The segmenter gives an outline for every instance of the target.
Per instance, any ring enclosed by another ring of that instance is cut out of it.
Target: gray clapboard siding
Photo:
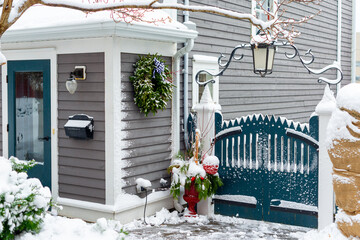
[[[137,54],[121,53],[122,89],[122,111],[124,115],[123,120],[125,127],[123,128],[124,134],[123,139],[127,144],[123,149],[128,155],[122,160],[127,162],[127,167],[123,168],[128,174],[123,178],[127,185],[122,189],[127,193],[136,194],[135,181],[138,178],[144,178],[150,180],[154,189],[160,187],[160,178],[169,179],[169,175],[166,170],[170,164],[171,156],[171,102],[168,102],[168,106],[166,110],[158,112],[154,117],[151,112],[147,117],[139,111],[139,109],[134,103],[134,93],[132,85],[129,78],[133,73],[134,69],[133,65],[139,58]],[[168,66],[171,70],[171,58],[164,57]]]
[[[317,76],[308,74],[297,58],[288,61],[284,56],[285,52],[292,52],[291,48],[280,48],[276,55],[273,74],[269,75],[264,78],[259,77],[253,73],[251,51],[247,50],[241,51],[246,56],[239,63],[233,62],[230,67],[220,79],[220,102],[224,116],[227,119],[255,113],[272,114],[284,116],[302,122],[307,122],[309,117],[322,97],[325,85],[317,83]],[[295,41],[302,55],[311,47],[316,58],[311,68],[322,68],[336,60],[337,26],[337,1],[324,0],[319,7],[311,5],[306,6],[296,3],[290,5],[285,16],[297,18],[316,13],[318,8],[322,8],[322,13],[314,19],[298,27],[302,35]],[[200,13],[190,13],[190,20],[196,23],[199,36],[195,41],[195,45],[190,55],[190,75],[188,79],[192,79],[191,73],[192,55],[199,54],[218,57],[220,51],[228,56],[237,44],[250,42],[250,24],[245,21],[239,21],[215,15]],[[343,0],[342,55],[342,67],[344,71],[344,85],[350,81],[351,19],[351,0]],[[191,0],[189,4],[198,5],[211,5],[243,12],[251,12],[251,1],[247,0],[236,1],[232,0],[215,1],[211,0]],[[329,78],[335,78],[337,74],[333,71],[323,75]],[[191,109],[191,101],[189,97],[189,104]],[[182,19],[181,12],[178,20]],[[191,90],[191,82],[188,89]]]
[[[105,98],[104,89],[104,53],[88,53],[84,54],[64,54],[58,55],[58,108],[59,148],[59,195],[62,197],[99,203],[105,203],[105,117],[104,102]],[[95,126],[94,139],[88,140],[80,140],[68,138],[65,134],[64,126],[69,116],[81,113],[94,117]],[[75,94],[70,94],[66,89],[65,82],[76,65],[86,65],[87,79],[84,81],[78,81],[78,87]]]

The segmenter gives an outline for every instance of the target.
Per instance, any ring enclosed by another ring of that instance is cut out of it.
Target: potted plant
[[[191,149],[186,155],[178,155],[169,168],[169,171],[172,175],[172,180],[170,189],[171,193],[175,199],[178,199],[180,195],[180,188],[182,185],[185,189],[184,199],[188,204],[189,215],[196,216],[195,206],[201,199],[205,199],[214,195],[217,189],[223,184],[217,172],[219,161],[216,156],[209,156],[206,152],[199,149],[200,130],[196,130],[196,140]]]

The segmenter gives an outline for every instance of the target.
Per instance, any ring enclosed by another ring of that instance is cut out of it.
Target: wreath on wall
[[[135,69],[133,75],[134,76],[130,76],[130,80],[133,85],[134,89],[134,100],[135,104],[139,107],[140,111],[147,116],[151,112],[155,115],[159,109],[163,110],[167,107],[167,102],[172,99],[173,87],[170,70],[163,59],[159,55],[155,54],[153,55],[149,54],[146,56],[142,56],[134,65]]]

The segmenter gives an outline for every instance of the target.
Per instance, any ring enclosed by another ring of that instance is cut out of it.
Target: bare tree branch
[[[168,19],[145,20],[145,12],[160,9],[172,9],[184,11],[210,13],[238,20],[246,20],[258,28],[262,32],[267,35],[268,41],[275,38],[285,39],[292,43],[296,37],[300,34],[295,28],[295,26],[308,21],[313,18],[316,14],[305,17],[299,20],[291,19],[283,19],[283,15],[287,9],[282,9],[283,6],[294,2],[308,4],[313,3],[318,4],[323,0],[280,0],[279,4],[275,1],[275,9],[271,12],[263,6],[263,3],[258,2],[259,6],[267,16],[268,22],[257,18],[250,13],[243,13],[211,6],[206,6],[186,5],[178,3],[160,3],[159,0],[115,0],[111,2],[107,0],[87,0],[89,1],[63,0],[0,0],[0,6],[2,6],[2,14],[0,20],[0,38],[4,32],[20,18],[24,12],[34,5],[39,4],[46,6],[57,7],[62,7],[82,11],[88,13],[108,10],[112,11],[111,15],[115,21],[123,21],[127,22],[136,21],[143,21],[151,23],[164,22]]]

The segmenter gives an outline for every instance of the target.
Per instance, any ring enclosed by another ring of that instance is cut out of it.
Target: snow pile
[[[189,163],[189,167],[186,175],[188,176],[186,177],[194,177],[199,176],[204,178],[206,175],[206,173],[202,165],[203,164],[196,164],[195,161],[190,161]]]
[[[49,188],[44,188],[38,179],[27,179],[28,175],[24,172],[19,172],[13,171],[10,161],[2,157],[0,159],[0,239],[12,238],[15,233],[26,231],[38,231],[46,210],[47,210],[50,205],[51,194]]]
[[[142,208],[145,204],[145,198],[140,198],[139,196],[135,195],[122,193],[117,196],[115,203],[115,211],[129,210],[127,209],[132,208],[133,208],[141,206]],[[158,191],[150,193],[147,197],[148,204],[149,203],[156,201],[160,199],[168,198],[170,194],[169,190],[165,191]]]
[[[203,164],[210,165],[219,165],[219,159],[215,156],[208,156],[204,159]]]
[[[98,219],[96,223],[92,224],[89,224],[82,220],[78,219],[72,219],[61,217],[52,216],[49,214],[47,214],[44,219],[44,223],[42,225],[41,231],[37,234],[26,233],[19,236],[14,240],[86,240],[120,240],[125,238],[125,234],[122,230],[122,226],[119,222],[107,220],[103,218]]]
[[[317,230],[312,230],[308,232],[303,236],[302,240],[315,240],[313,239],[320,240],[348,240],[348,238],[344,236],[341,232],[337,227],[335,223],[332,224],[319,231]]]
[[[82,11],[75,10],[61,7],[51,7],[39,5],[35,5],[26,11],[9,30],[29,29],[36,28],[41,28],[61,26],[76,25],[96,23],[115,22],[112,18],[111,11],[102,11],[91,13],[86,13]],[[187,29],[187,27],[180,23],[176,21],[170,21],[168,20],[164,22],[156,22],[156,25],[152,23],[147,23],[146,21],[165,19],[169,18],[169,15],[165,12],[161,10],[146,11],[142,17],[143,22],[134,22],[131,24],[139,25],[143,25],[163,27],[177,29]]]
[[[197,218],[189,217],[181,217],[177,211],[170,212],[170,211],[164,208],[163,208],[153,216],[147,217],[145,218],[147,224],[153,226],[159,226],[164,224],[179,225],[179,224],[187,222],[192,223],[198,225],[204,225],[208,223],[209,223],[209,219],[205,216],[198,216]],[[131,231],[135,229],[141,228],[145,225],[143,220],[134,220],[134,221],[125,225],[124,224],[124,229],[131,234]]]
[[[341,108],[345,108],[359,112],[360,112],[360,105],[358,101],[354,101],[354,99],[359,99],[360,85],[359,83],[353,83],[347,85],[340,89],[336,99],[338,107]]]
[[[11,170],[12,171],[10,162],[5,160],[4,158],[0,158],[0,194],[2,194],[8,191],[9,191],[10,187],[9,183]]]
[[[354,122],[358,121],[347,112],[340,109],[341,108],[345,108],[349,110],[354,111],[360,112],[360,106],[357,101],[354,101],[354,99],[358,99],[360,97],[358,95],[360,91],[360,84],[355,83],[353,84],[349,84],[339,90],[336,100],[337,104],[337,108],[333,112],[327,127],[327,136],[326,145],[328,149],[332,148],[335,141],[342,139],[346,139],[350,141],[350,142],[354,142],[358,140],[348,131],[347,126],[352,127]]]
[[[326,85],[322,99],[316,107],[315,111],[316,113],[323,112],[332,112],[336,107],[336,100],[333,93],[328,85]]]
[[[148,189],[150,189],[152,185],[150,181],[146,179],[141,178],[137,178],[135,182],[136,182],[137,186],[136,187],[139,193],[141,190],[141,188]]]

